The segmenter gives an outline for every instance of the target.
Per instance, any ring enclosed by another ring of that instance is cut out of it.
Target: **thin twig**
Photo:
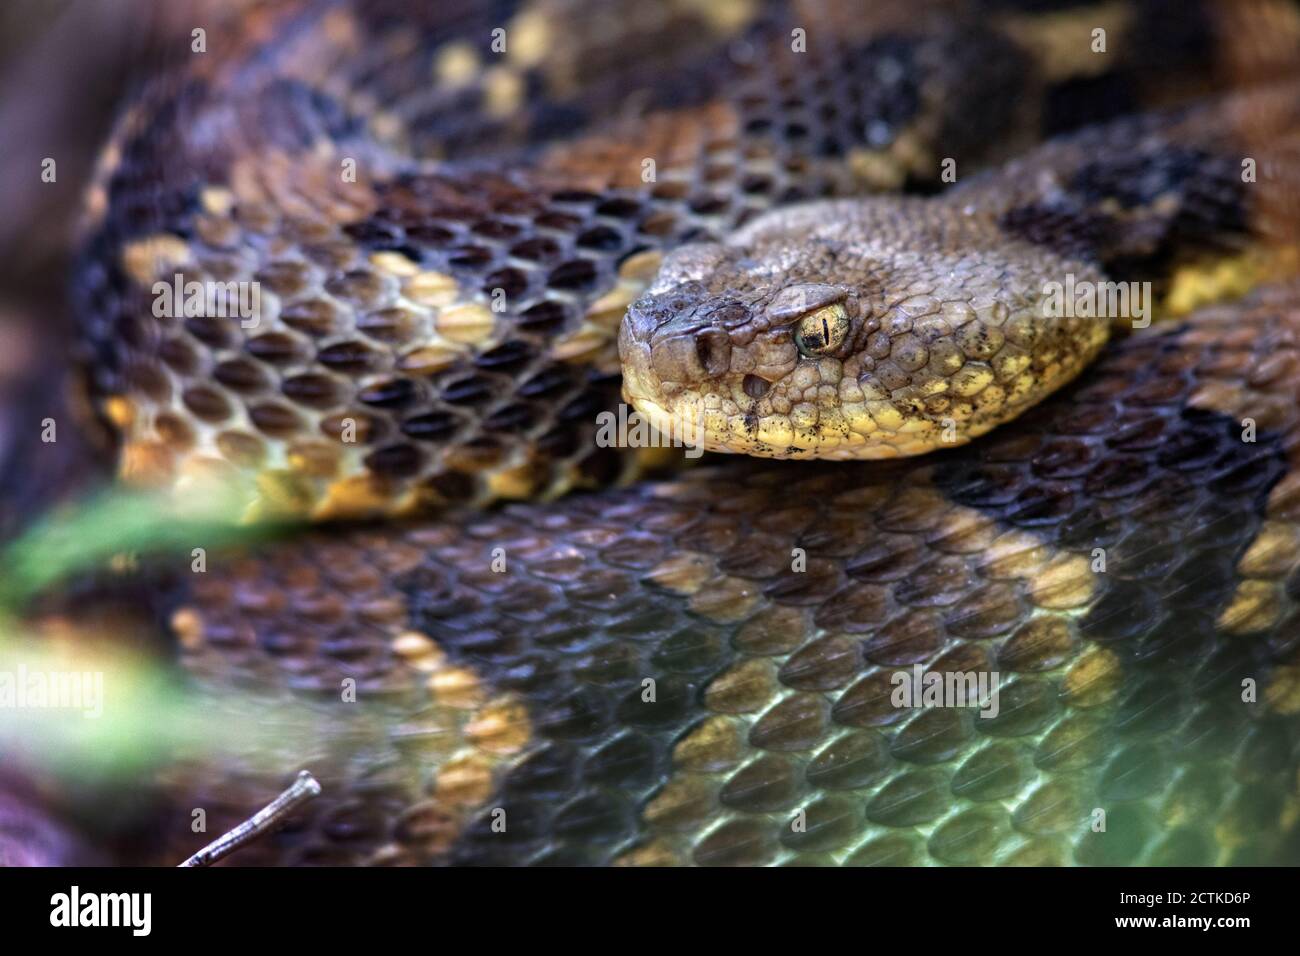
[[[321,786],[309,772],[304,770],[300,772],[293,784],[268,805],[250,818],[203,848],[178,866],[183,867],[200,867],[210,865],[274,828],[298,806],[321,793]]]

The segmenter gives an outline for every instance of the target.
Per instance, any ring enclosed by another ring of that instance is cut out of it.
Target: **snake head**
[[[620,331],[619,347],[623,365],[625,398],[662,431],[700,420],[705,426],[705,447],[717,451],[743,450],[761,454],[760,422],[805,414],[800,395],[834,386],[844,361],[875,329],[856,288],[849,284],[821,281],[834,244],[825,244],[810,257],[807,245],[798,251],[803,268],[751,258],[744,248],[712,243],[683,246],[667,257],[653,285],[629,307]],[[736,422],[747,435],[740,450],[732,433]]]
[[[1048,318],[1043,289],[1067,276],[1097,279],[1089,265],[1004,233],[996,221],[936,200],[817,201],[760,216],[722,242],[682,246],[667,257],[650,288],[629,307],[619,334],[625,398],[659,430],[696,426],[704,449],[783,458],[882,458],[918,454],[968,440],[1015,416],[1073,377],[1091,360],[1106,339],[1106,323],[1085,318]]]

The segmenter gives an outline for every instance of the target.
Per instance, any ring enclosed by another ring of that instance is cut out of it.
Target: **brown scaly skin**
[[[946,3],[918,14],[914,4],[887,3],[866,17],[857,3],[768,8],[765,4],[674,5],[611,22],[578,3],[427,17],[394,5],[336,4],[251,18],[247,37],[220,36],[178,76],[159,83],[126,114],[90,198],[85,263],[76,285],[103,412],[123,433],[120,473],[130,481],[188,491],[213,474],[236,484],[242,514],[324,518],[420,511],[454,502],[526,497],[608,482],[634,469],[628,455],[596,445],[595,414],[618,403],[616,325],[653,275],[662,251],[690,240],[719,238],[768,207],[804,199],[938,183],[941,157],[955,157],[964,175],[1038,137],[1049,108],[1054,84],[1013,25],[1029,22]],[[1184,38],[1135,14],[1112,24],[1110,54],[1084,58],[1091,79],[1101,61],[1134,91],[1133,64],[1171,43],[1160,77],[1206,74],[1205,37]],[[217,317],[155,317],[153,285],[179,275],[186,281],[261,283],[265,312],[255,329]],[[484,50],[492,25],[504,22],[509,40],[502,56]],[[806,31],[807,53],[792,50],[792,23]],[[346,160],[356,160],[356,182],[341,181]],[[1087,51],[1088,34],[1074,26],[1074,46]]]
[[[241,854],[241,862],[678,863],[1300,863],[1295,827],[1300,763],[1300,405],[1300,287],[1290,287],[1119,341],[1073,386],[983,441],[932,457],[873,463],[727,461],[675,481],[409,526],[316,535],[215,565],[193,582],[173,617],[186,667],[217,714],[253,686],[275,703],[256,709],[261,735],[239,755],[182,764],[175,775],[180,808],[155,859],[178,859],[190,845],[188,807],[207,807],[210,829],[232,824],[304,766],[325,786],[294,827]],[[890,676],[918,664],[929,671],[1000,672],[999,713],[892,707]],[[357,680],[357,703],[339,700],[346,678]],[[1243,442],[1242,418],[1256,421],[1256,441]],[[1106,811],[1106,832],[1092,831],[1095,810]]]

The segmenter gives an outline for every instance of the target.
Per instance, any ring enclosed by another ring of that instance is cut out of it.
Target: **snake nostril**
[[[745,393],[751,398],[756,400],[762,398],[770,387],[770,383],[763,379],[753,374],[747,374],[742,381],[742,387]]]
[[[724,374],[730,367],[730,339],[725,333],[715,329],[707,329],[696,334],[695,341],[696,355],[701,367],[709,377],[714,377]]]

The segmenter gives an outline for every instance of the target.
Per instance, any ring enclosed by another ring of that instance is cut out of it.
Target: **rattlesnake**
[[[682,2],[610,12],[576,3],[425,14],[398,4],[277,4],[137,100],[120,122],[89,196],[76,289],[98,408],[121,435],[121,476],[188,501],[219,487],[243,522],[385,518],[383,523],[298,532],[279,545],[219,555],[170,594],[167,620],[192,694],[249,736],[183,754],[152,782],[151,834],[134,858],[177,861],[192,851],[191,808],[228,827],[308,767],[324,788],[294,824],[236,857],[250,862],[745,863],[1237,862],[1296,858],[1298,520],[1293,472],[1298,292],[1286,285],[1106,344],[1107,320],[1043,320],[1040,294],[1049,281],[1149,280],[1166,313],[1207,257],[1256,265],[1261,244],[1288,240],[1288,136],[1300,96],[1283,84],[1189,105],[1178,98],[1214,87],[1202,34],[1152,28],[1155,5],[1109,5],[1046,21],[999,4],[885,5],[868,18],[852,5]],[[716,459],[672,477],[676,454],[598,444],[596,416],[617,406],[619,390],[660,426],[699,410],[706,449],[788,458],[932,456],[852,463]],[[911,670],[1000,676],[996,707],[910,707],[891,698]],[[156,289],[178,277],[202,284],[256,283],[256,315],[166,314]],[[1029,146],[1045,129],[1122,113],[1149,86],[1158,108]],[[1099,16],[1112,50],[1102,69],[1090,58]],[[1244,159],[1269,172],[1251,190]],[[1042,54],[1043,36],[1074,36]]]

